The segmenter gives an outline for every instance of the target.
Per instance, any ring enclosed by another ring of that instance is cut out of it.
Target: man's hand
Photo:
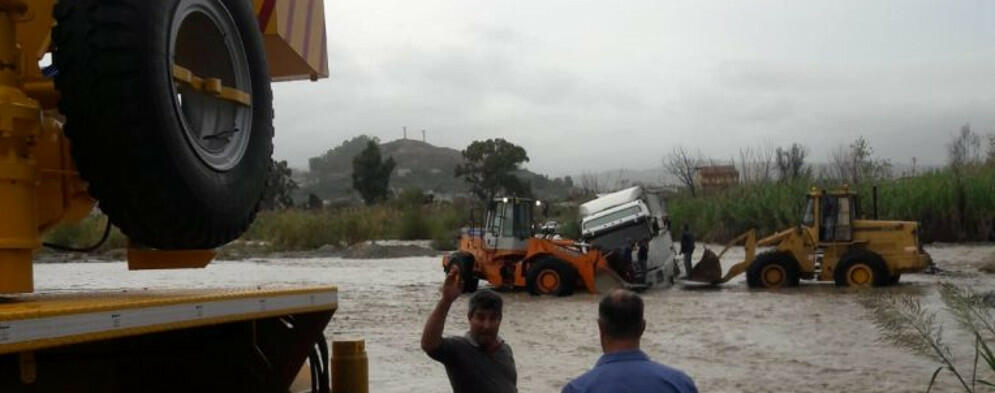
[[[461,277],[461,272],[459,266],[454,264],[447,275],[444,282],[441,287],[440,290],[443,299],[451,302],[458,298],[462,292]]]
[[[442,297],[430,315],[423,329],[421,344],[423,351],[430,354],[439,349],[443,342],[442,335],[444,329],[445,319],[451,305],[461,294],[462,290],[460,269],[458,265],[453,264],[445,279],[440,289]]]

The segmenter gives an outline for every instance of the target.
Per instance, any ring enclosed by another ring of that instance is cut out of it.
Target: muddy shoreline
[[[259,242],[234,242],[217,250],[217,261],[237,261],[255,259],[298,259],[321,258],[372,259],[388,259],[392,258],[441,256],[451,251],[440,251],[432,248],[429,240],[400,241],[396,240],[379,240],[360,243],[350,246],[336,246],[328,245],[312,250],[290,251],[271,251],[266,244]],[[121,261],[125,259],[127,250],[121,248],[94,253],[59,252],[43,249],[35,255],[34,263],[76,263]]]

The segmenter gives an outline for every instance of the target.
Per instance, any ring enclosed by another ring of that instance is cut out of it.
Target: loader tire
[[[530,294],[535,295],[543,295],[568,296],[572,294],[577,280],[577,272],[571,265],[555,257],[549,256],[541,257],[531,264],[526,276],[526,285]]]
[[[866,250],[856,249],[848,252],[842,256],[834,271],[834,280],[836,285],[840,287],[875,287],[888,285],[890,278],[884,260],[877,254]]]
[[[273,132],[272,95],[262,38],[249,0],[60,0],[52,12],[57,23],[52,33],[56,88],[62,93],[58,108],[66,119],[64,130],[71,143],[72,155],[82,178],[89,183],[89,192],[115,225],[138,245],[162,249],[210,249],[239,237],[254,219],[269,172]],[[221,78],[223,86],[241,90],[251,96],[249,107],[194,91],[187,84],[174,81],[174,62],[202,78]]]
[[[759,254],[747,270],[747,283],[750,288],[774,288],[793,287],[798,286],[800,277],[798,264],[791,255],[785,252],[780,252],[772,251]]]
[[[462,293],[470,293],[475,292],[478,288],[479,282],[474,271],[475,264],[473,256],[471,254],[460,252],[452,254],[449,259],[449,264],[444,271],[448,273],[452,265],[460,266],[460,277],[462,285]]]

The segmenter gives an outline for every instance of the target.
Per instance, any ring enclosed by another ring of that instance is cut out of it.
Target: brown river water
[[[701,392],[923,392],[936,365],[931,361],[881,340],[865,309],[856,302],[859,292],[838,289],[828,283],[803,282],[799,288],[777,291],[748,291],[742,276],[716,289],[656,289],[645,292],[647,329],[641,347],[655,360],[682,369],[694,379]],[[438,257],[413,257],[376,260],[356,260],[332,258],[218,261],[201,270],[151,271],[128,272],[123,262],[55,263],[34,266],[37,292],[158,288],[202,288],[305,285],[338,285],[341,305],[326,331],[326,337],[365,337],[370,361],[370,387],[372,392],[448,392],[449,388],[444,369],[421,352],[419,342],[422,324],[437,300],[442,273]],[[565,298],[533,297],[523,293],[505,293],[505,311],[500,335],[514,348],[521,392],[558,392],[567,381],[589,369],[600,355],[596,317],[598,296],[584,293]],[[942,275],[904,275],[899,286],[872,291],[901,293],[918,297],[927,307],[940,308],[935,283],[944,280],[986,291],[995,289],[995,277],[977,271],[978,265],[995,257],[995,244],[976,245],[939,245],[927,248],[939,267],[950,272]],[[456,302],[447,321],[446,334],[461,334],[466,328],[466,297]],[[957,335],[947,334],[954,354],[967,370],[973,357],[972,343],[957,342]],[[934,392],[961,391],[952,376],[943,373]],[[726,269],[741,256],[731,252],[722,262]],[[953,322],[941,315],[948,332],[956,331]]]

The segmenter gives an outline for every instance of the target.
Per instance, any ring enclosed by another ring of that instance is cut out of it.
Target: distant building
[[[712,165],[708,166],[703,166],[695,168],[696,183],[701,191],[706,193],[726,188],[735,185],[739,182],[739,174],[736,168],[732,165]]]

